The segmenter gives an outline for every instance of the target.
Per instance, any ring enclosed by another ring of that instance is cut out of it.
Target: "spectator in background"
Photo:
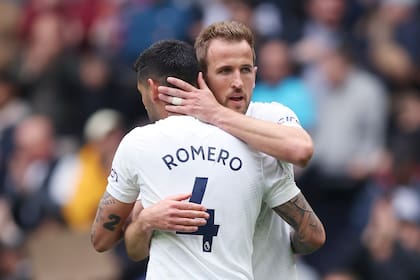
[[[388,173],[392,173],[392,183],[405,185],[417,180],[420,181],[420,95],[420,91],[415,89],[410,89],[398,93],[394,95],[393,104],[393,113],[391,116],[392,125],[389,134],[388,152],[391,158]]]
[[[26,255],[23,248],[24,240],[22,232],[16,224],[13,218],[8,201],[4,197],[0,196],[0,229],[1,227],[0,236],[0,279],[10,279],[27,280],[31,279],[30,275],[30,271]]]
[[[65,89],[68,84],[67,78],[69,77],[68,68],[73,59],[66,51],[63,36],[65,26],[63,19],[56,14],[51,12],[45,12],[35,18],[30,30],[28,41],[26,42],[19,58],[19,62],[16,67],[17,76],[22,87],[22,93],[32,106],[34,112],[44,114],[53,120],[55,129],[58,135],[62,135],[66,133],[67,125],[71,123],[71,111],[75,109],[70,105],[72,97],[65,94]]]
[[[29,114],[30,110],[29,104],[20,98],[17,86],[17,81],[8,73],[4,72],[0,72],[0,194],[4,193],[4,180],[6,175],[7,165],[13,145],[13,131],[15,127],[23,118]]]
[[[98,203],[104,191],[107,180],[107,175],[111,167],[111,162],[118,144],[121,140],[125,132],[123,117],[118,111],[107,109],[101,109],[91,115],[86,123],[84,131],[86,142],[77,153],[76,167],[72,168],[76,174],[73,174],[73,185],[67,186],[71,189],[66,190],[61,186],[57,186],[55,193],[58,196],[68,194],[58,200],[62,200],[62,212],[67,225],[72,229],[77,230],[88,231],[95,216]]]
[[[131,64],[136,59],[138,52],[145,49],[154,42],[164,39],[178,39],[191,42],[194,38],[190,35],[196,25],[201,19],[201,14],[191,2],[185,1],[183,3],[172,0],[152,0],[145,4],[128,5],[123,13],[125,19],[123,40],[120,52],[120,58],[128,64]],[[141,30],[141,36],[138,35]]]
[[[359,244],[351,249],[351,253],[342,265],[338,270],[328,275],[324,280],[343,280],[347,279],[354,280],[358,279],[381,280],[416,280],[420,278],[420,269],[418,264],[420,259],[420,189],[400,187],[391,192],[390,197],[384,196],[377,199],[371,212],[368,226],[365,230]]]
[[[383,85],[374,77],[353,64],[350,51],[344,44],[341,48],[331,49],[318,65],[317,71],[313,72],[321,82],[321,88],[316,84],[312,84],[318,106],[318,121],[312,132],[314,144],[314,156],[309,166],[304,172],[298,181],[304,192],[314,204],[314,209],[325,223],[328,239],[324,248],[305,259],[323,274],[334,267],[338,248],[342,249],[351,244],[351,240],[357,239],[365,223],[363,216],[355,214],[359,207],[363,207],[362,212],[366,212],[366,205],[358,204],[379,164],[380,155],[384,149],[385,129],[387,113],[387,96]]]
[[[361,45],[357,47],[365,51],[362,54],[362,60],[371,70],[380,75],[391,89],[404,87],[408,83],[412,83],[416,78],[414,77],[415,73],[419,69],[420,55],[420,43],[418,36],[420,29],[419,11],[416,8],[419,2],[416,0],[380,0],[376,9],[372,10],[371,14],[366,14],[358,23],[355,30],[355,35]],[[420,81],[418,78],[417,83]]]
[[[326,280],[362,279],[399,280],[414,280],[420,277],[418,265],[420,258],[420,204],[419,149],[418,151],[420,120],[420,100],[418,91],[410,90],[399,93],[394,96],[392,120],[393,127],[388,144],[387,156],[381,160],[382,176],[376,178],[374,187],[371,192],[376,199],[370,212],[369,222],[362,235],[351,248],[347,248],[346,253],[341,253],[342,258],[336,270],[326,276]]]
[[[345,29],[343,22],[346,10],[346,0],[304,0],[304,10],[307,18],[304,20],[300,39],[298,39],[294,46],[294,58],[299,62],[306,66],[308,66],[317,61],[331,48],[338,46],[346,36]]]
[[[315,122],[315,118],[316,112],[314,100],[312,94],[301,79],[297,76],[293,75],[293,67],[287,43],[276,39],[265,41],[258,52],[258,80],[256,84],[252,98],[252,101],[269,102],[278,102],[288,107],[294,111],[298,117],[302,126],[309,132]]]
[[[71,102],[73,116],[71,126],[73,127],[72,134],[79,134],[80,138],[83,138],[82,132],[84,125],[89,117],[94,113],[99,110],[107,108],[121,112],[124,116],[124,121],[127,122],[127,126],[133,126],[146,117],[146,113],[145,109],[139,109],[137,105],[140,97],[132,92],[136,90],[131,86],[125,85],[133,75],[131,70],[128,74],[117,64],[108,57],[91,49],[83,52],[79,57],[75,77],[71,87],[66,88],[67,95],[72,97]]]
[[[19,31],[18,33],[19,22],[21,19],[21,10],[18,4],[13,1],[1,1],[0,4],[1,17],[0,18],[0,71],[7,71],[11,68],[16,57],[19,51]]]
[[[66,90],[66,95],[73,97],[67,105],[73,109],[69,113],[72,117],[72,122],[69,122],[67,129],[70,135],[78,135],[77,139],[79,143],[83,143],[83,129],[86,122],[91,115],[102,108],[112,108],[112,106],[117,106],[118,102],[123,102],[124,96],[117,86],[116,79],[112,73],[111,64],[107,57],[98,54],[91,50],[81,53],[78,58],[73,80],[70,86]]]
[[[51,188],[53,179],[59,160],[55,150],[56,146],[54,128],[51,120],[42,115],[30,115],[18,124],[14,132],[14,136],[13,149],[8,166],[7,175],[5,182],[5,196],[10,205],[12,214],[16,223],[25,233],[29,233],[41,227],[48,222],[58,223],[62,222],[59,205],[54,200],[51,195]]]

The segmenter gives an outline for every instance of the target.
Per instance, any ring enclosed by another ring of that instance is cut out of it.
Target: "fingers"
[[[191,202],[177,202],[176,206],[174,206],[178,209],[183,210],[203,211],[205,211],[207,210],[205,206],[204,205]]]
[[[184,102],[186,100],[180,97],[173,96],[164,94],[159,94],[158,97],[160,100],[170,105],[171,106],[177,107],[182,107],[182,105],[185,105]]]
[[[199,210],[185,210],[181,209],[173,213],[173,217],[176,219],[177,218],[198,219],[207,219],[209,218],[209,214],[207,212]]]
[[[167,197],[166,199],[170,200],[181,201],[185,200],[190,198],[192,194],[191,193],[188,193],[184,194],[179,194]]]
[[[198,226],[185,226],[177,225],[172,228],[167,230],[175,231],[179,232],[190,233],[194,232],[198,230]]]
[[[192,218],[181,217],[177,218],[172,218],[166,225],[164,230],[173,231],[189,232],[193,232],[198,230],[198,227],[203,226],[207,223],[207,220],[203,218]]]
[[[190,84],[180,79],[173,77],[169,77],[168,76],[167,81],[176,87],[161,86],[157,87],[160,94],[166,95],[172,97],[177,97],[181,98],[186,99],[188,98],[190,93],[198,90],[197,88]],[[207,86],[204,81],[201,74],[201,82],[207,89]],[[171,99],[164,99],[166,100],[160,99],[168,103],[171,103]]]
[[[202,89],[209,90],[209,89],[203,77],[203,76],[202,72],[199,72],[198,81],[198,85],[200,89]]]
[[[195,90],[196,88],[190,84],[180,79],[173,77],[168,77],[166,81],[173,85],[180,89],[181,89],[188,92]]]
[[[159,86],[158,89],[159,95],[165,95],[169,97],[169,98],[174,97],[184,98],[184,99],[188,97],[189,92],[184,91],[179,89],[174,88],[165,86]],[[172,103],[170,102],[169,102],[167,103]]]
[[[183,99],[178,97],[172,97],[171,100],[171,104],[172,104],[177,106],[182,105],[183,101]]]
[[[170,225],[168,225],[168,229],[167,230],[179,231],[184,232],[193,232],[197,231],[199,226],[203,226],[206,224],[206,220],[202,219],[193,219],[195,220],[189,219],[179,219],[174,223]]]

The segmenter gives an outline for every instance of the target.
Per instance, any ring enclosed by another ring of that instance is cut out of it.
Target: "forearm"
[[[291,244],[292,249],[295,254],[303,254],[301,255],[309,254],[319,249],[319,246],[314,244],[308,240],[305,240],[305,236],[304,234],[300,234],[296,231],[292,229],[290,234]]]
[[[307,132],[303,128],[276,124],[275,123],[256,119],[236,112],[227,108],[223,108],[211,121],[212,124],[217,126],[245,142],[256,150],[263,152],[280,160],[292,163],[301,167],[306,166],[311,158],[313,153],[313,144],[311,138]]]
[[[292,227],[291,236],[291,242],[294,253],[301,254],[308,254],[313,252],[320,248],[325,242],[325,233],[323,225],[310,206],[301,192],[292,199],[284,204],[273,209]]]
[[[128,226],[126,230],[124,235],[127,254],[129,258],[135,261],[139,261],[145,259],[149,255],[149,251],[151,239],[153,232],[152,228],[147,228],[141,220],[135,220]]]

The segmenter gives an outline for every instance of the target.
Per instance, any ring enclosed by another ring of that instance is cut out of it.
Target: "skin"
[[[232,43],[222,40],[215,40],[210,43],[208,51],[208,60],[209,62],[206,77],[210,88],[214,91],[214,95],[218,102],[220,104],[227,108],[230,108],[240,113],[245,114],[250,102],[253,88],[254,88],[257,68],[253,66],[253,53],[246,41],[236,42],[230,45]]]
[[[205,82],[201,74],[198,79],[199,89],[187,83],[175,78],[168,78],[168,82],[174,84],[179,89],[160,86],[158,90],[160,99],[169,103],[172,96],[184,98],[183,106],[166,105],[166,110],[175,113],[186,113],[185,103],[191,107],[199,103],[188,98],[193,95],[198,96],[202,93],[210,102],[214,102],[218,109],[213,111],[200,108],[196,112],[207,112],[209,122],[213,123],[226,118],[223,112],[228,114],[233,113],[233,117],[238,117],[235,119],[238,123],[248,108],[255,83],[256,69],[253,65],[253,53],[246,41],[234,42],[227,42],[223,40],[213,40],[210,44],[208,51],[208,67],[206,77],[209,87]],[[302,254],[309,254],[321,247],[325,241],[325,232],[322,224],[302,194],[300,193],[288,202],[272,209],[294,228],[291,233],[292,246],[295,253]],[[152,218],[142,213],[128,226],[125,236],[127,252],[133,260],[141,260],[147,257],[151,237],[153,230],[176,230],[174,225],[162,229],[156,222],[164,217],[164,210],[160,215]],[[263,142],[261,138],[270,137],[264,132],[256,142]],[[266,126],[273,125],[277,129],[280,125],[263,122]],[[278,145],[274,138],[272,144]],[[209,88],[217,94],[212,94]],[[253,121],[260,121],[250,118]],[[209,106],[205,108],[213,108]]]
[[[293,251],[298,254],[309,254],[320,248],[325,242],[326,237],[324,227],[301,192],[299,194],[289,201],[277,207],[273,208],[274,211],[288,223],[292,227],[291,238],[291,242]]]
[[[109,193],[105,192],[99,203],[95,219],[94,220],[91,231],[91,241],[95,249],[99,252],[103,252],[109,249],[109,244],[116,244],[120,239],[123,233],[125,223],[134,207],[134,203],[129,204],[123,203],[113,198]],[[141,208],[141,205],[137,206]]]

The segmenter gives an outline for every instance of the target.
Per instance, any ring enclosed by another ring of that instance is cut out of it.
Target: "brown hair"
[[[245,40],[250,46],[253,52],[253,59],[255,64],[255,58],[254,37],[252,32],[249,27],[242,23],[234,21],[224,21],[220,22],[214,23],[203,29],[197,37],[195,43],[196,54],[200,67],[203,72],[206,72],[207,68],[207,61],[206,61],[208,49],[211,41],[215,39],[222,39],[228,41],[232,41],[239,42]]]

